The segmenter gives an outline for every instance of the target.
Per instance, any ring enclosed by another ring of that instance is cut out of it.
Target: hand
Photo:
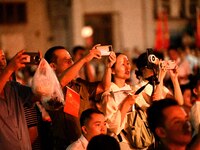
[[[101,59],[101,52],[97,49],[95,48],[101,44],[96,44],[98,45],[93,46],[92,50],[89,50],[89,52],[84,58],[86,61],[87,62],[91,61],[93,58]]]
[[[134,95],[130,94],[124,99],[124,103],[125,103],[131,106],[135,104],[135,100],[137,97],[137,95]]]
[[[28,56],[22,54],[26,51],[24,50],[22,50],[20,51],[13,57],[8,65],[8,68],[9,66],[11,70],[15,71],[21,68],[25,67],[24,61],[27,57]]]
[[[163,81],[167,71],[166,69],[160,68],[159,71],[159,81]]]
[[[178,79],[178,65],[176,65],[174,69],[170,69],[169,72],[171,79],[171,80]]]
[[[107,67],[111,68],[116,61],[116,56],[114,52],[112,51],[111,51],[109,56],[108,59],[107,63]]]

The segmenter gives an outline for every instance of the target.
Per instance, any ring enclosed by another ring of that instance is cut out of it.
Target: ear
[[[51,68],[55,71],[56,69],[56,64],[55,63],[51,63],[49,64]]]
[[[195,88],[193,88],[193,93],[196,95],[198,95],[197,89]]]
[[[114,75],[115,73],[115,72],[112,68],[111,74]]]
[[[161,138],[165,138],[166,137],[166,133],[164,128],[162,127],[157,127],[155,130],[156,135]]]
[[[86,134],[87,134],[87,131],[86,126],[82,126],[81,128],[83,133]]]

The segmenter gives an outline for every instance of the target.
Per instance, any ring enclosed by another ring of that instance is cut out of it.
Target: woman
[[[165,67],[161,68],[157,68],[160,66],[156,66],[152,64],[149,64],[148,59],[147,52],[143,53],[138,57],[136,64],[138,70],[136,71],[136,75],[140,82],[135,88],[136,88],[136,90],[144,86],[145,87],[143,91],[141,93],[142,96],[145,101],[138,101],[140,107],[149,107],[150,103],[151,105],[152,100],[157,100],[165,98],[170,98],[174,97],[180,105],[183,105],[183,98],[182,94],[178,80],[178,69],[177,64],[174,69],[165,69]],[[170,76],[173,84],[173,88],[174,94],[163,85],[163,81],[167,71],[169,71]]]
[[[128,119],[127,115],[133,111],[134,107],[135,101],[138,96],[134,95],[134,93],[130,85],[126,84],[126,80],[130,78],[131,65],[126,55],[117,52],[116,57],[116,61],[114,65],[112,67],[112,82],[109,91],[105,92],[102,96],[102,102],[100,105],[99,109],[104,112],[105,115],[107,120],[108,125],[108,129],[111,135],[115,136],[120,142],[120,146],[122,150],[127,150],[132,149],[131,145],[129,141],[126,136],[122,133],[122,130],[126,128]],[[119,134],[121,139],[117,138],[117,135],[119,138]]]

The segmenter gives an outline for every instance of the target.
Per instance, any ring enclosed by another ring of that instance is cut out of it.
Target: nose
[[[188,121],[186,121],[183,126],[183,128],[189,130],[187,131],[192,131],[191,123]]]

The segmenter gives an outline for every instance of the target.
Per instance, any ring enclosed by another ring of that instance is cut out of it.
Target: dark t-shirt
[[[4,88],[4,93],[5,97],[4,98],[0,98],[0,149],[3,150],[31,150],[31,146],[27,125],[25,118],[23,104],[27,103],[27,104],[31,105],[32,104],[31,100],[33,96],[33,95],[32,91],[30,87],[24,86],[16,82],[10,81],[12,82],[7,82],[7,83]]]
[[[48,111],[50,115],[52,120],[52,124],[50,128],[52,137],[51,142],[52,140],[54,144],[53,145],[54,149],[65,150],[67,147],[69,145],[78,139],[81,135],[81,131],[79,119],[69,114],[64,113],[63,110],[64,109],[61,109],[57,111]],[[79,78],[76,80],[67,85],[81,95],[80,96],[81,99],[80,102],[79,118],[80,116],[80,114],[85,110],[92,107],[90,99],[94,99],[96,92],[97,87],[99,82],[96,82],[92,83],[87,81],[80,78]]]

